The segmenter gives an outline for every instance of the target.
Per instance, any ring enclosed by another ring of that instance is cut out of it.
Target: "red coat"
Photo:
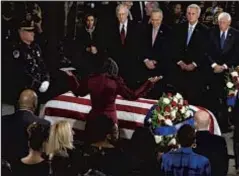
[[[147,92],[153,87],[153,83],[149,81],[146,81],[141,87],[134,91],[130,90],[126,85],[121,77],[114,77],[109,75],[105,73],[101,74],[95,74],[88,77],[79,81],[76,77],[72,76],[69,77],[70,85],[71,88],[73,93],[78,96],[85,96],[90,93],[91,99],[91,104],[92,108],[87,118],[87,119],[96,117],[101,114],[107,115],[109,117],[113,119],[116,124],[117,122],[116,106],[115,102],[117,95],[121,95],[124,98],[128,100],[135,100],[146,95]]]

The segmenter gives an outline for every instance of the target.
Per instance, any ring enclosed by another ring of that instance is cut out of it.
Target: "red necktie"
[[[121,32],[120,33],[122,45],[126,44],[125,43],[125,32],[124,25],[122,25]]]

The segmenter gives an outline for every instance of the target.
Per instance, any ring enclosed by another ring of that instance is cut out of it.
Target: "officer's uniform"
[[[8,100],[6,102],[11,104],[15,103],[19,95],[22,90],[27,88],[32,89],[37,93],[42,92],[46,92],[49,86],[50,82],[50,77],[42,58],[42,53],[40,47],[34,42],[29,45],[20,40],[18,42],[14,43],[11,51],[7,58],[4,58],[3,73],[3,88],[4,86],[3,93],[4,97]],[[28,21],[24,21],[20,23],[20,30],[33,31],[34,29],[34,24]]]

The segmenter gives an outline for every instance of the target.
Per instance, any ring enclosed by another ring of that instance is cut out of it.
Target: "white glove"
[[[47,91],[49,87],[50,83],[49,81],[44,81],[43,83],[42,81],[41,87],[40,85],[39,91],[42,92],[42,93]]]

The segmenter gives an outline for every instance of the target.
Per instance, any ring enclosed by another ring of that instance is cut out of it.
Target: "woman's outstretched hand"
[[[70,70],[66,71],[65,71],[68,76],[72,76],[75,75],[71,72],[73,71],[68,71]]]
[[[152,77],[148,79],[150,82],[155,83],[159,81],[159,80],[163,78],[163,76],[154,76],[156,77]]]

